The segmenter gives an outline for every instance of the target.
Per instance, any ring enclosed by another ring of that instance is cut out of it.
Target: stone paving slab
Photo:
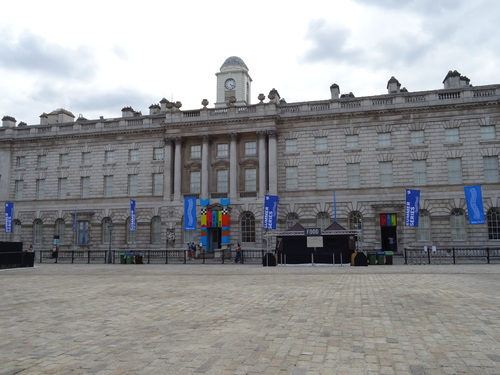
[[[304,375],[327,374],[382,374],[413,375],[454,374],[500,374],[500,269],[499,265],[326,267],[269,267],[236,264],[214,265],[76,265],[43,263],[32,268],[0,270],[0,375],[55,374],[228,374]]]

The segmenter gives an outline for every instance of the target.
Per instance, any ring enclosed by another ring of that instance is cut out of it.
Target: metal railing
[[[422,248],[417,249],[413,248],[404,248],[405,264],[415,265],[430,264],[444,264],[485,263],[489,264],[495,261],[500,261],[500,248],[436,248],[428,247],[426,251]]]
[[[48,262],[76,264],[107,263],[136,264],[185,264],[190,263],[188,250],[174,249],[172,250],[148,250],[140,251],[118,250],[59,250],[56,258],[51,250],[42,250],[37,252],[38,263]],[[223,264],[234,260],[236,254],[235,250],[225,249],[218,249],[211,253],[197,252],[194,263],[219,263]],[[247,249],[242,251],[241,263],[261,263],[266,251],[262,249]]]

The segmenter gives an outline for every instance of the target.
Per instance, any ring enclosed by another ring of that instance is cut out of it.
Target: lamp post
[[[107,225],[109,232],[109,246],[107,258],[107,263],[110,264],[112,263],[111,244],[112,246],[112,234],[113,226],[112,222],[108,222],[108,225]]]

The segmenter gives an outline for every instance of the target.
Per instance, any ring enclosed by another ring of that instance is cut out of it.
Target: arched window
[[[241,242],[255,242],[255,218],[253,214],[249,212],[246,212],[241,215],[240,223],[241,233]]]
[[[487,217],[488,233],[489,239],[500,239],[500,208],[490,208],[487,213]]]
[[[157,216],[156,216],[151,219],[151,243],[154,244],[160,244],[161,242],[161,217]]]
[[[426,210],[419,210],[419,217],[418,226],[416,230],[416,237],[417,241],[430,241],[430,216],[428,211]]]
[[[453,241],[464,241],[466,238],[466,234],[465,215],[463,210],[459,209],[453,209],[451,213],[450,219],[451,239]]]
[[[126,232],[127,244],[132,244],[136,242],[136,231],[131,231],[130,228],[130,216],[126,221]]]
[[[13,241],[16,242],[20,242],[21,240],[22,228],[20,220],[15,219],[13,222]]]
[[[65,223],[64,219],[57,219],[55,223],[54,231],[54,235],[59,237],[59,242],[60,244],[64,243],[65,235]]]
[[[102,242],[110,244],[109,243],[111,239],[112,235],[113,223],[111,219],[112,218],[107,217],[102,220],[101,230],[102,232]]]
[[[351,211],[348,215],[348,229],[351,230],[361,230],[362,228],[362,214],[358,211]]]
[[[286,228],[289,229],[295,225],[297,223],[299,223],[299,216],[295,213],[289,213],[286,218]]]
[[[33,240],[34,244],[42,244],[43,238],[43,225],[42,220],[38,219],[36,219],[33,224]]]
[[[326,212],[320,212],[317,214],[316,221],[316,226],[322,229],[323,230],[329,227],[331,223],[331,219],[329,214]]]

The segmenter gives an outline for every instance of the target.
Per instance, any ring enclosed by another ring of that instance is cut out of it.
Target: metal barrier
[[[413,265],[436,264],[457,264],[458,262],[462,263],[485,263],[489,264],[495,260],[500,260],[500,249],[480,248],[437,248],[427,247],[427,251],[422,248],[417,249],[413,248],[405,248],[405,264]]]

